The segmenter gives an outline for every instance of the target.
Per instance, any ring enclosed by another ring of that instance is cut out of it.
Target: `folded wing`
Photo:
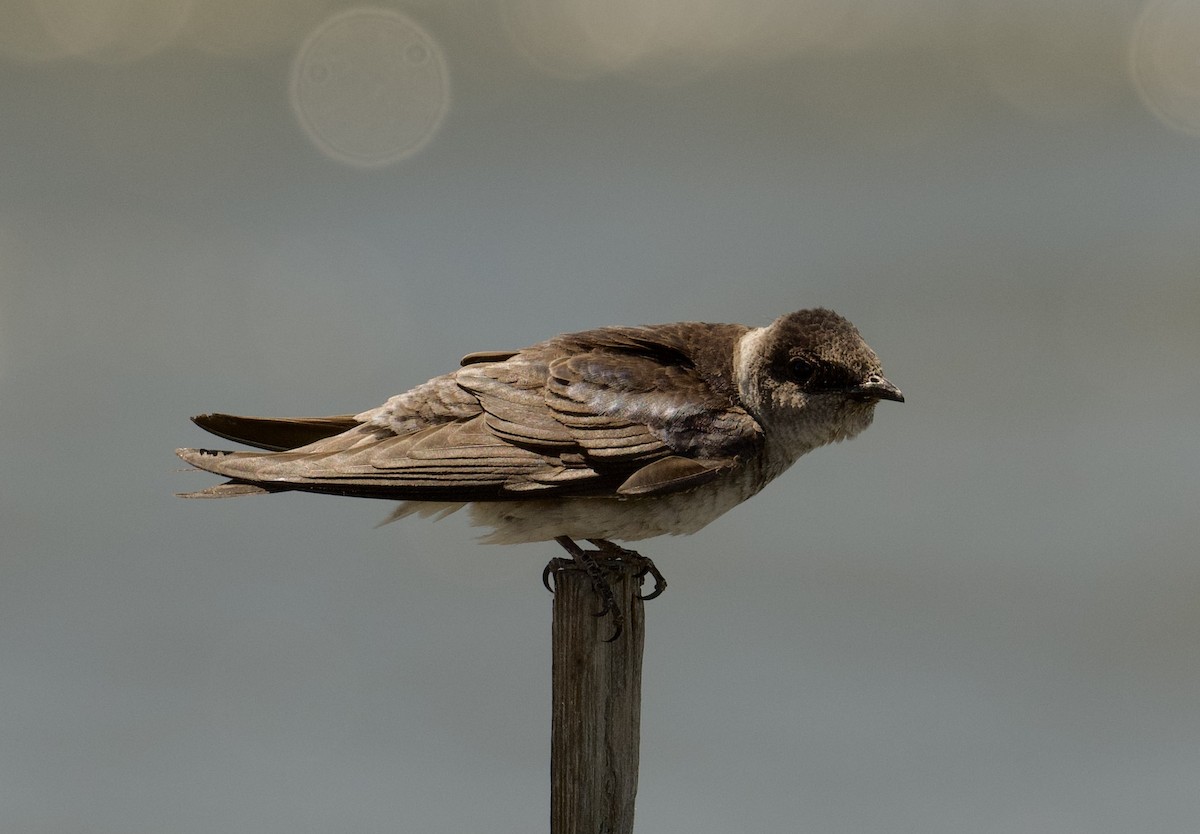
[[[196,495],[219,495],[292,489],[348,495],[413,500],[462,501],[594,495],[644,496],[694,488],[738,466],[759,448],[763,437],[756,421],[697,368],[685,347],[652,328],[606,329],[548,341],[522,351],[472,355],[464,367],[399,396],[381,408],[355,416],[275,421],[208,414],[196,422],[221,436],[278,451],[270,453],[180,450],[179,455],[196,467],[234,479]]]

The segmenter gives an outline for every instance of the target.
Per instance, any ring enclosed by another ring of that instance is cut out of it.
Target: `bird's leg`
[[[608,540],[600,539],[588,539],[589,542],[596,546],[603,552],[621,560],[637,566],[639,570],[635,577],[642,581],[648,574],[655,579],[655,588],[647,595],[637,594],[642,601],[654,599],[663,593],[668,585],[665,578],[650,558],[643,556],[635,551],[623,548]]]
[[[583,569],[589,576],[593,590],[602,600],[602,608],[593,615],[599,617],[611,613],[613,618],[614,632],[605,642],[613,642],[619,637],[623,630],[624,615],[617,603],[611,587],[605,577],[602,569],[594,556],[607,551],[587,551],[582,548],[569,537],[559,536],[554,539],[572,556],[571,560],[559,558],[550,561],[543,573],[543,582],[549,589],[549,575],[560,570],[575,568]]]

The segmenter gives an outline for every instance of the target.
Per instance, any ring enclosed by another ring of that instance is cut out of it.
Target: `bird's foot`
[[[666,582],[661,573],[650,559],[603,539],[587,539],[599,549],[592,551],[585,550],[569,537],[562,536],[555,539],[569,554],[571,558],[557,557],[549,561],[543,572],[543,584],[549,591],[554,592],[550,579],[552,575],[564,570],[584,570],[590,578],[593,591],[602,600],[602,608],[593,616],[600,617],[611,613],[615,632],[604,642],[613,642],[622,634],[625,616],[617,602],[611,586],[605,575],[605,571],[616,571],[630,565],[637,567],[636,578],[641,582],[647,574],[655,577],[655,589],[648,595],[637,594],[639,599],[646,600],[659,596],[666,587]]]
[[[595,545],[603,552],[626,563],[638,566],[636,577],[640,583],[648,574],[655,579],[655,588],[648,594],[638,594],[638,598],[644,601],[653,599],[661,595],[668,585],[665,578],[650,558],[646,557],[635,551],[623,548],[608,540],[600,539],[588,539],[589,542]]]

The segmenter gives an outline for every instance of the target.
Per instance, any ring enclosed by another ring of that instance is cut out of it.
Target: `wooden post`
[[[568,569],[556,572],[552,635],[552,688],[553,710],[551,765],[551,834],[628,834],[632,833],[639,760],[641,671],[644,640],[643,601],[634,595],[641,589],[632,566],[622,565],[619,572],[607,573],[616,600],[624,613],[623,633],[612,643],[603,642],[614,632],[612,616],[594,617],[601,604],[584,570]]]

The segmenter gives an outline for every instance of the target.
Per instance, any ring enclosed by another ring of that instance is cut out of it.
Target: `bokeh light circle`
[[[291,74],[291,99],[297,118],[312,142],[330,158],[353,166],[376,167],[392,164],[419,151],[434,137],[446,114],[450,99],[448,69],[440,46],[422,27],[398,12],[375,8],[358,8],[329,17],[309,35],[296,55]]]
[[[1143,9],[1135,26],[1130,49],[1130,71],[1139,96],[1146,107],[1164,124],[1193,135],[1200,135],[1200,3],[1195,0],[1152,0]]]

